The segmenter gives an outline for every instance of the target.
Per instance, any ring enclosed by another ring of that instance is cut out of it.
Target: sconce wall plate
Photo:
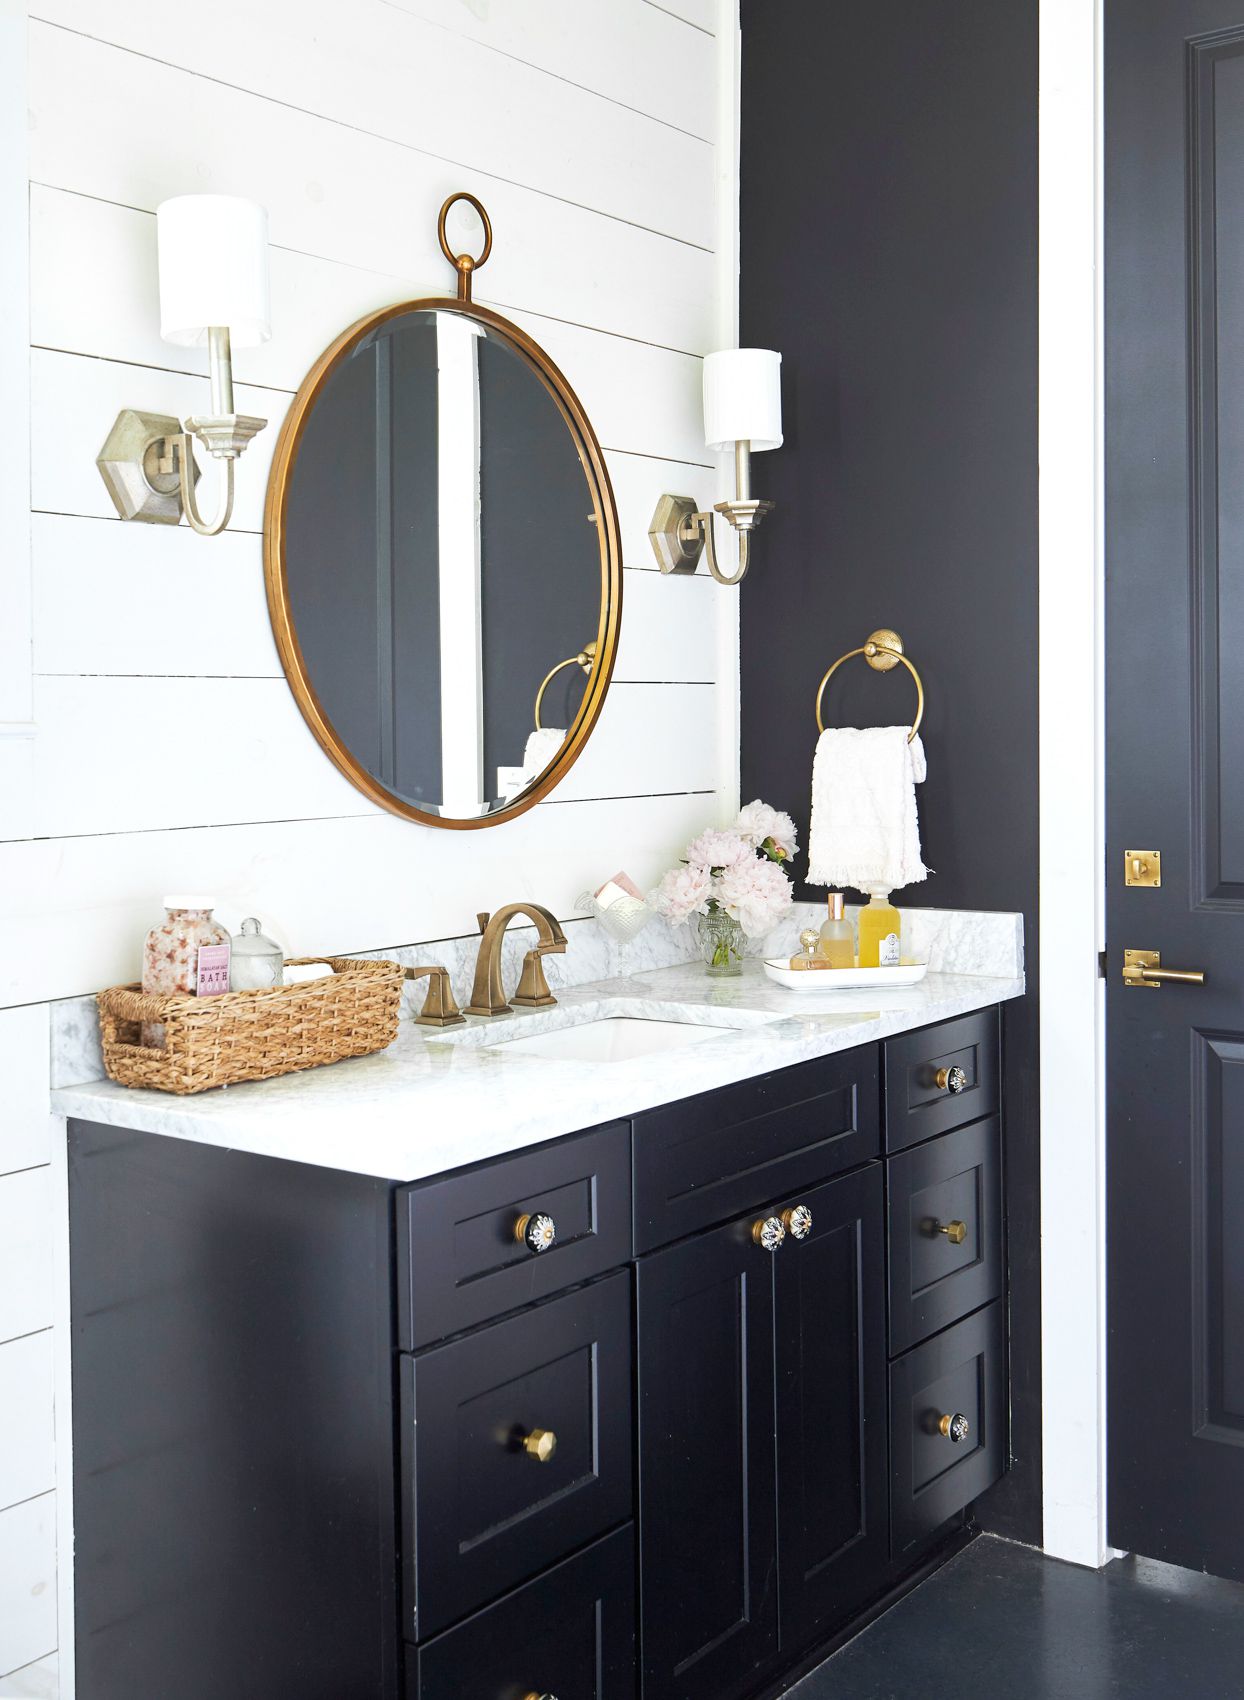
[[[97,466],[121,519],[160,524],[178,525],[182,512],[179,472],[175,469],[162,470],[161,463],[167,464],[166,442],[182,432],[179,419],[128,408],[120,410],[97,459]],[[200,474],[192,456],[188,475],[196,482]]]
[[[704,536],[695,520],[698,505],[691,497],[663,494],[659,499],[648,533],[661,572],[694,574],[704,547]]]

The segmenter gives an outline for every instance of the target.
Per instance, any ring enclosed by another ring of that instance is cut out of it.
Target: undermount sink
[[[680,1049],[733,1030],[725,1025],[694,1024],[667,1020],[622,1016],[612,1016],[497,1043],[488,1048],[553,1060],[598,1063],[621,1062],[656,1053]]]

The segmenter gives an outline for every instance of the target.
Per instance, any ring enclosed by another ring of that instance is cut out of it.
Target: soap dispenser
[[[880,888],[870,888],[870,903],[861,910],[859,918],[859,967],[898,967],[901,957],[901,918],[899,912],[891,905],[889,892]]]
[[[855,943],[853,926],[845,917],[845,898],[842,892],[831,892],[828,896],[828,916],[821,928],[816,948],[817,954],[831,968],[853,968],[855,964]]]

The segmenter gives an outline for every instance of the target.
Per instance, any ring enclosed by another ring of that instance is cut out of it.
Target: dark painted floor
[[[1123,1558],[1098,1573],[1046,1559],[1032,1550],[983,1536],[788,1693],[788,1700],[1159,1700],[1241,1700],[1244,1695],[1244,1586],[1142,1559]]]

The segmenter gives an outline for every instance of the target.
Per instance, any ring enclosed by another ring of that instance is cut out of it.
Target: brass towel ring
[[[559,663],[546,675],[538,689],[535,701],[534,722],[536,730],[543,730],[541,720],[541,706],[546,689],[554,677],[563,669],[576,665],[582,668],[585,674],[590,675],[595,660],[597,645],[595,639],[584,647],[583,651]]]
[[[871,633],[865,644],[845,654],[833,663],[822,679],[816,697],[816,717],[819,733],[825,730],[822,714],[822,701],[825,688],[834,673],[844,662],[857,656],[863,656],[874,670],[886,672],[900,663],[910,672],[917,689],[917,710],[908,741],[913,742],[918,732],[924,712],[924,694],[922,680],[917,670],[904,653],[902,640],[895,631],[883,628]]]
[[[471,302],[472,273],[487,262],[492,248],[492,229],[488,215],[482,203],[474,196],[466,192],[458,192],[448,198],[441,207],[438,222],[438,237],[442,252],[458,272],[458,299]],[[447,218],[450,208],[460,201],[465,201],[474,208],[482,221],[485,239],[482,252],[476,257],[465,254],[455,255],[447,240]]]

